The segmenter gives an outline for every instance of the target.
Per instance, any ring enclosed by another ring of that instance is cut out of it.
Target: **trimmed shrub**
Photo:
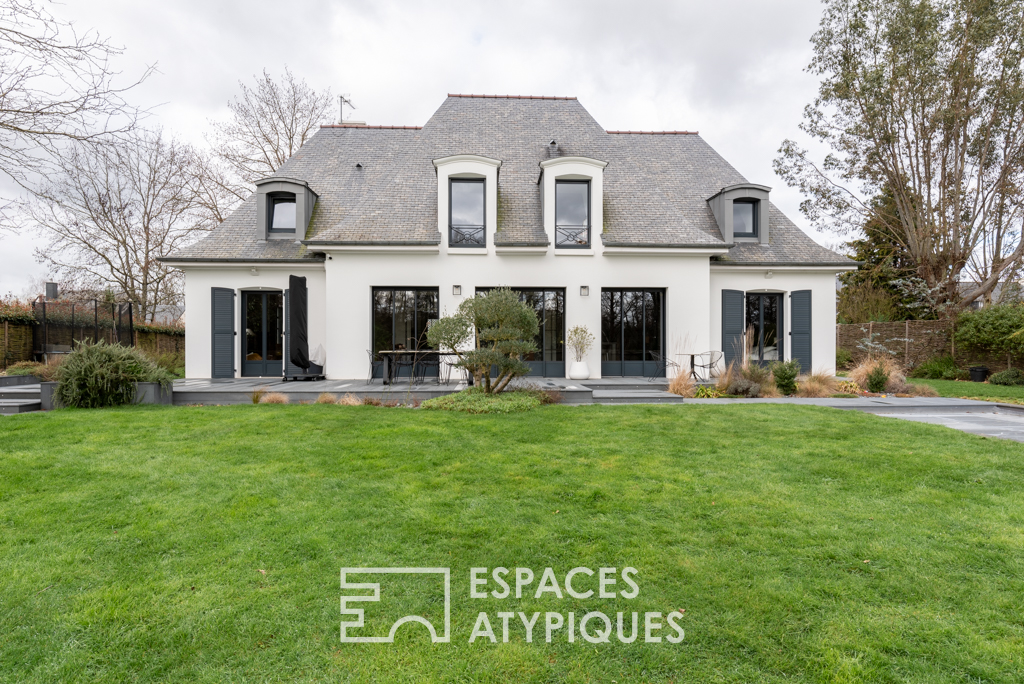
[[[770,367],[776,387],[781,394],[786,395],[792,395],[797,391],[796,380],[800,370],[800,364],[796,359],[785,362],[774,362]]]
[[[883,364],[878,363],[871,369],[866,378],[867,388],[869,392],[876,393],[884,392],[889,381],[889,376]]]
[[[173,378],[164,370],[158,367],[139,349],[101,341],[97,343],[78,343],[72,352],[66,355],[56,371],[57,384],[55,399],[60,406],[79,408],[99,408],[130,404],[135,400],[136,382],[157,382],[168,388]]]
[[[1024,385],[1024,372],[1017,369],[1010,369],[1008,370],[996,373],[989,377],[989,384],[1007,386],[1019,386]]]
[[[541,406],[541,401],[529,391],[517,391],[503,392],[495,394],[482,392],[479,388],[473,387],[460,392],[424,401],[420,407],[427,410],[439,410],[463,412],[477,414],[499,413],[503,414],[528,411]]]
[[[727,394],[752,398],[757,398],[760,394],[761,388],[760,384],[756,383],[741,375],[741,376],[734,379],[727,389]]]

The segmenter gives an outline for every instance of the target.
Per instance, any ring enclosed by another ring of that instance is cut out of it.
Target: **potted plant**
[[[569,369],[569,379],[584,380],[590,377],[589,367],[585,359],[594,343],[595,337],[591,334],[586,326],[575,326],[569,330],[566,341],[573,355],[574,360]]]

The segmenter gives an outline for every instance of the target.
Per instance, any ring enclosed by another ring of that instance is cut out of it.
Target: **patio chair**
[[[393,383],[396,378],[400,378],[403,369],[409,369],[410,384],[416,381],[415,373],[416,359],[416,353],[407,350],[405,353],[397,353],[392,356],[390,381]]]
[[[677,373],[680,368],[679,364],[665,355],[654,351],[648,353],[656,364],[654,370],[648,378],[648,382],[653,382],[657,379],[666,377],[669,369],[674,369]]]
[[[699,382],[706,382],[711,380],[712,373],[722,360],[724,355],[722,351],[709,351],[690,355],[690,371],[693,378]]]
[[[379,369],[382,380],[384,376],[384,367],[385,363],[383,359],[378,356],[373,350],[366,350],[369,358],[369,367],[367,384],[372,384],[373,378]]]
[[[417,378],[417,384],[423,383],[428,375],[436,378],[437,384],[440,384],[440,355],[434,351],[419,352],[415,370]],[[431,373],[432,369],[436,373]]]

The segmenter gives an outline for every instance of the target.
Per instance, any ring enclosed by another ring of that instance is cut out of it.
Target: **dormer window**
[[[590,236],[590,182],[585,180],[555,180],[555,248],[589,248],[591,243]]]
[[[739,237],[754,238],[758,237],[758,223],[759,209],[757,200],[737,199],[732,201],[733,211],[733,233],[734,237]]]
[[[285,232],[294,233],[296,226],[296,198],[294,194],[282,193],[276,193],[268,197],[270,204],[269,208],[270,222],[270,231],[275,232]]]
[[[273,176],[256,181],[257,196],[256,211],[257,234],[259,238],[269,240],[276,239],[295,240],[295,238],[304,236],[307,232],[318,197],[305,181],[281,176]]]
[[[449,246],[454,248],[469,247],[486,247],[485,214],[485,197],[486,183],[484,179],[450,179],[449,198]]]

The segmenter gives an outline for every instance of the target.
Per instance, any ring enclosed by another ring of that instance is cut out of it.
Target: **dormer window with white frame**
[[[498,175],[502,161],[476,155],[463,154],[433,160],[438,180],[438,225],[442,238],[442,247],[446,253],[463,255],[486,254],[493,248],[494,235],[497,229],[497,199]]]
[[[256,194],[257,234],[260,239],[268,240],[281,239],[300,239],[305,236],[318,196],[305,181],[283,177],[270,177],[256,181]]]
[[[473,178],[449,178],[449,246],[453,248],[486,247],[486,180]]]
[[[593,255],[595,247],[599,245],[603,224],[603,171],[608,162],[582,157],[554,157],[541,162],[541,176],[539,180],[544,227],[551,245],[555,248],[555,254],[570,255]]]
[[[555,248],[591,248],[590,202],[590,180],[564,180],[556,179],[555,184]]]

